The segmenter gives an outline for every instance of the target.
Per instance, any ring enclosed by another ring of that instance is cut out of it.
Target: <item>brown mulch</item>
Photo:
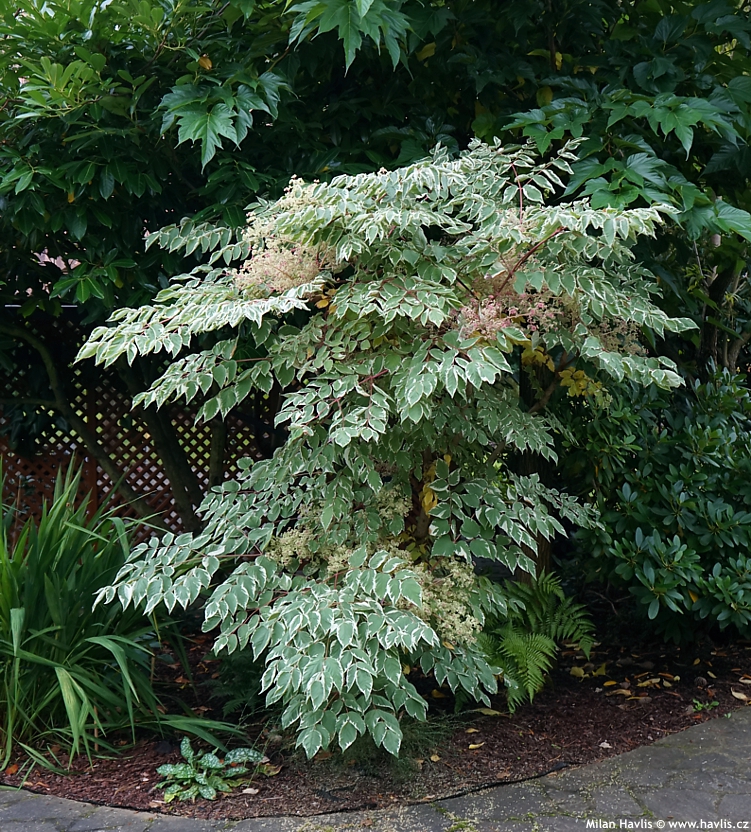
[[[76,759],[66,777],[36,767],[25,781],[27,790],[114,806],[202,818],[246,818],[275,815],[309,815],[433,800],[491,784],[532,778],[562,768],[590,763],[641,746],[705,720],[722,716],[751,702],[751,644],[744,642],[718,647],[706,642],[702,646],[681,649],[662,645],[651,651],[598,646],[588,659],[566,650],[546,689],[511,716],[507,716],[502,695],[497,698],[490,713],[466,710],[458,717],[452,717],[453,701],[447,690],[426,691],[433,712],[440,715],[408,741],[406,757],[395,766],[387,763],[383,754],[320,754],[310,763],[294,747],[294,740],[260,724],[248,738],[267,753],[276,776],[258,776],[213,802],[200,799],[195,802],[163,804],[156,767],[181,760],[176,742],[145,738],[112,759]],[[0,783],[19,786],[25,769],[10,767],[0,777]],[[196,663],[197,670],[210,674],[210,661]],[[184,687],[187,680],[176,671],[173,684]],[[199,643],[193,652],[206,653]]]

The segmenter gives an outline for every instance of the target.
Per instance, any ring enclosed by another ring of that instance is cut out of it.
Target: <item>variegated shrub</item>
[[[478,575],[478,559],[533,573],[536,542],[562,531],[558,516],[586,523],[590,517],[573,500],[507,469],[508,454],[531,451],[553,461],[553,422],[544,407],[559,384],[575,395],[598,389],[608,376],[672,387],[680,382],[668,361],[647,357],[639,345],[639,333],[686,329],[688,322],[669,318],[652,303],[653,277],[635,264],[630,249],[640,235],[651,235],[662,217],[656,209],[593,209],[587,200],[560,201],[573,151],[541,163],[526,149],[474,144],[456,159],[439,149],[427,160],[403,169],[336,178],[329,183],[292,182],[281,200],[255,205],[243,236],[190,224],[165,230],[151,239],[169,247],[212,252],[208,263],[158,295],[152,306],[116,312],[110,326],[96,330],[80,355],[104,363],[160,351],[173,359],[160,379],[139,400],[146,405],[198,400],[203,420],[226,415],[253,391],[283,391],[276,423],[289,433],[271,460],[245,462],[240,478],[211,491],[202,505],[205,528],[199,535],[165,536],[138,547],[100,601],[172,607],[205,599],[205,631],[217,631],[216,648],[232,651],[249,645],[264,662],[268,702],[283,701],[283,724],[294,727],[308,756],[336,742],[344,749],[365,732],[394,755],[400,750],[402,714],[424,719],[427,704],[410,681],[407,665],[486,703],[504,669],[488,665],[473,639],[488,614],[503,618],[506,602],[498,584]],[[539,389],[531,405],[520,396],[520,379],[526,372]]]

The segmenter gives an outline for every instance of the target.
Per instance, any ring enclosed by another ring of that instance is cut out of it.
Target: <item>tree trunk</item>
[[[214,487],[220,485],[224,477],[224,465],[226,449],[227,433],[227,427],[225,421],[219,417],[216,417],[210,421],[211,431],[210,457],[209,464],[209,486]]]
[[[201,530],[202,524],[196,510],[202,501],[204,495],[197,477],[190,465],[184,450],[180,444],[170,418],[165,411],[160,411],[154,406],[136,408],[136,412],[143,418],[169,480],[176,507],[186,531],[197,532]],[[118,363],[118,371],[125,382],[131,398],[146,389],[149,382],[145,377],[141,367],[127,365],[125,361]]]

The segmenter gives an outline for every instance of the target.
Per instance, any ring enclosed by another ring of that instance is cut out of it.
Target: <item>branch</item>
[[[558,385],[561,371],[569,364],[568,355],[564,349],[554,373],[553,379],[543,393],[542,397],[533,404],[527,411],[530,415],[538,412],[545,408]]]
[[[554,237],[566,230],[562,227],[560,227],[530,248],[517,262],[508,272],[508,275],[498,290],[498,294],[500,294],[519,269],[525,264],[528,259],[532,256]]]
[[[751,330],[743,333],[734,341],[728,352],[728,359],[726,365],[727,368],[735,371],[737,364],[739,354],[741,350],[751,339]]]

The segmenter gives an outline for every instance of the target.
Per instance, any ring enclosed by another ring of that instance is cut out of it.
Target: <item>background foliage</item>
[[[471,139],[529,135],[542,150],[578,135],[585,138],[569,191],[591,194],[595,206],[670,203],[679,211],[681,225],[640,246],[639,258],[660,277],[670,314],[691,316],[701,327],[693,336],[658,340],[652,346],[702,376],[709,359],[734,368],[751,335],[745,274],[749,234],[749,8],[743,0],[608,2],[569,0],[451,1],[447,2],[323,0],[286,7],[275,1],[116,0],[107,4],[86,0],[44,3],[27,0],[3,12],[0,28],[0,88],[7,104],[0,111],[0,184],[4,301],[15,305],[0,322],[1,348],[9,381],[16,363],[30,360],[38,368],[34,383],[16,392],[10,415],[39,432],[48,422],[33,415],[64,411],[67,365],[56,360],[57,388],[29,330],[26,316],[39,308],[56,315],[62,303],[74,303],[88,324],[101,322],[114,307],[142,304],[209,247],[212,232],[230,234],[243,223],[243,207],[259,192],[277,195],[292,173],[311,178],[397,166],[424,156],[438,141],[455,151]],[[176,486],[179,508],[188,529],[201,526],[194,511],[201,492],[175,442],[154,440]],[[190,246],[143,247],[143,235],[187,217],[190,227],[209,221]],[[139,359],[125,375],[133,396],[153,381],[161,368]],[[169,428],[148,410],[152,435],[162,438]]]

